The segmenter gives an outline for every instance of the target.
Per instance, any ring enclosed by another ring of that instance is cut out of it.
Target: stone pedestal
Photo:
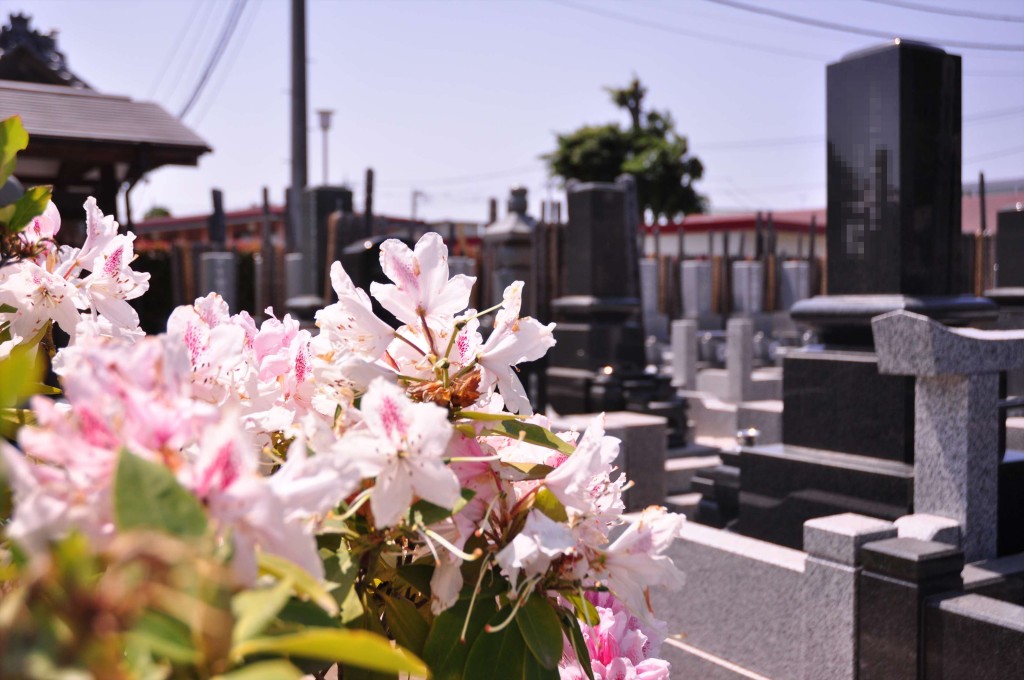
[[[986,331],[951,329],[920,315],[898,312],[881,316],[873,322],[880,361],[879,366],[882,373],[916,376],[914,468],[915,472],[914,511],[949,517],[960,523],[964,553],[969,561],[997,556],[999,530],[1021,531],[1018,521],[1009,527],[999,527],[1000,437],[999,372],[1024,366],[1024,331]]]
[[[908,538],[891,538],[865,545],[860,554],[862,569],[858,585],[858,632],[859,680],[915,680],[924,677],[924,616],[927,597],[959,589],[962,585],[960,574],[964,564],[964,555],[956,548],[948,545]]]
[[[693,320],[686,319],[672,322],[671,329],[671,339],[673,378],[673,387],[691,390],[696,389],[698,347],[697,332],[697,323]]]
[[[234,252],[207,252],[200,255],[200,282],[199,289],[200,297],[212,292],[216,292],[224,299],[232,313],[238,313],[239,305],[237,290],[237,258]]]
[[[727,325],[726,354],[726,368],[728,375],[728,381],[727,400],[733,403],[740,403],[749,397],[751,390],[753,363],[753,321],[746,318],[731,318]]]

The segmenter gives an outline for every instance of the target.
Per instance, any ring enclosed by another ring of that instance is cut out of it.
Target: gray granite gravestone
[[[788,353],[784,359],[782,444],[742,449],[738,532],[799,548],[804,521],[826,515],[855,512],[892,521],[912,511],[914,495],[914,377],[880,374],[871,336],[871,317],[898,309],[912,310],[949,324],[963,324],[994,317],[995,305],[988,300],[958,294],[960,227],[960,58],[931,46],[899,40],[882,47],[854,53],[827,68],[828,226],[828,295],[797,301],[790,312],[796,321],[814,328],[825,345]]]

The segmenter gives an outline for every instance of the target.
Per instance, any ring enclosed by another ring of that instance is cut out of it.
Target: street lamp
[[[328,132],[330,128],[332,115],[335,111],[327,109],[318,109],[317,113],[319,117],[319,124],[322,131],[322,151],[323,185],[328,186]]]

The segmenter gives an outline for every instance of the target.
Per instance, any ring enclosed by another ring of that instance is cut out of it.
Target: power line
[[[224,53],[247,3],[247,0],[235,0],[230,13],[227,18],[224,27],[204,70],[191,95],[179,114],[179,118],[184,118],[197,100]]]
[[[938,7],[900,0],[865,0],[867,1],[921,12],[994,21],[1009,22],[1024,22],[1024,16],[995,14],[961,9]]]
[[[199,53],[199,47],[204,43],[208,28],[213,26],[212,20],[215,3],[209,2],[202,2],[199,11],[193,15],[201,29],[194,31],[190,31],[191,38],[180,67],[176,69],[172,81],[166,89],[163,99],[170,108],[170,103],[180,84],[184,73],[190,70],[193,60]]]
[[[861,35],[889,40],[898,37],[889,32],[862,28],[808,17],[748,4],[734,0],[705,0],[708,2],[783,20],[835,31]],[[906,37],[910,39],[928,43],[933,43],[963,49],[999,51],[1024,52],[1024,45],[984,43],[943,39]]]
[[[189,18],[183,25],[181,30],[175,38],[172,50],[165,61],[155,82],[148,96],[150,99],[154,97],[170,66],[176,58],[185,38],[191,31],[199,15],[198,8],[200,0],[196,0],[196,2],[189,12]]]
[[[399,186],[403,187],[418,186],[437,186],[469,184],[492,179],[497,179],[515,174],[520,174],[525,172],[541,170],[536,162],[528,165],[485,173],[481,173],[436,179],[437,180],[405,181],[398,180],[392,181],[380,182],[381,186],[395,187]]]
[[[221,76],[217,83],[217,92],[219,92],[221,87],[229,76],[236,62],[239,55],[243,50],[249,33],[259,12],[261,0],[256,0],[256,4],[249,13],[245,22],[242,26],[239,39],[234,43],[238,46],[228,57],[225,68],[221,72]],[[192,123],[194,126],[198,126],[209,111],[212,105],[216,100],[216,95],[207,99],[205,105],[196,115]]]
[[[1024,146],[1019,146],[983,154],[964,159],[967,162],[975,162],[997,158],[1024,152]]]
[[[736,47],[819,62],[829,59],[820,55],[756,44],[715,35],[695,31],[658,22],[645,20],[638,17],[592,7],[577,4],[568,0],[548,0],[550,2],[583,12],[622,22],[657,30],[675,35],[680,35],[717,44],[728,44]]]
[[[1024,113],[1024,107],[1014,107],[1005,109],[989,111],[962,118],[964,122],[973,122],[1000,118],[1017,115]]]

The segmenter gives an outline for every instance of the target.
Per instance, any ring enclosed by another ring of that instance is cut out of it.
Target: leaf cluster
[[[630,85],[621,89],[608,88],[613,103],[629,113],[632,123],[628,129],[617,123],[583,126],[571,132],[556,135],[556,149],[543,157],[548,164],[550,173],[565,180],[611,182],[624,172],[636,177],[639,207],[656,220],[660,218],[672,219],[685,214],[705,212],[707,199],[698,193],[692,184],[703,177],[703,164],[690,152],[687,138],[677,132],[676,124],[669,111],[645,110],[643,103],[647,90],[635,77]]]

